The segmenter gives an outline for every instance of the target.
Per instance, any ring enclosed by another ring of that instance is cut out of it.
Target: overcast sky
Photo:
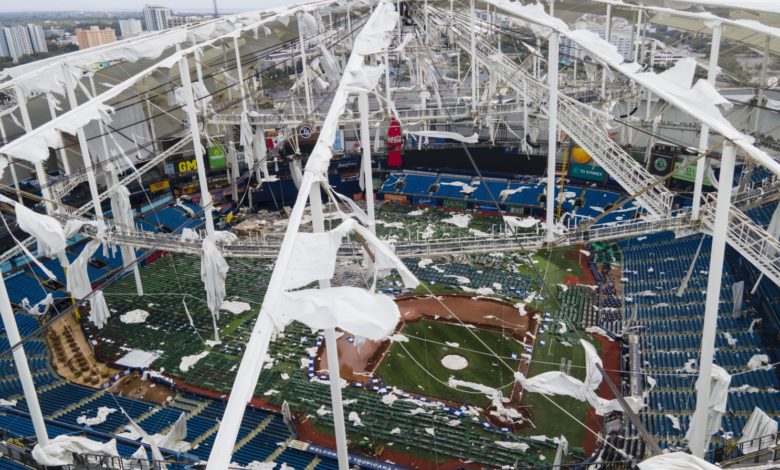
[[[213,11],[213,0],[151,0],[147,1],[141,0],[69,0],[65,2],[61,0],[0,0],[0,11],[26,11],[99,10],[135,10],[140,11],[145,4],[156,4],[166,6],[176,10],[182,10],[207,13]],[[301,2],[301,0],[218,0],[218,6],[220,10],[230,11],[239,10],[254,10],[268,8],[283,5],[288,5]]]

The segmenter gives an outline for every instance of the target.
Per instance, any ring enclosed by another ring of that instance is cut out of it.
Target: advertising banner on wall
[[[224,146],[220,144],[215,144],[215,145],[207,149],[207,153],[209,161],[209,168],[212,170],[224,169],[227,167],[226,156],[226,152]]]
[[[606,180],[606,171],[598,165],[589,163],[583,164],[572,162],[571,161],[569,169],[569,175],[573,178],[575,178],[604,183]]]
[[[387,134],[387,142],[388,156],[387,165],[392,168],[399,167],[403,164],[401,155],[402,141],[402,137],[401,128],[399,122],[393,118],[391,118]]]
[[[669,174],[672,170],[672,166],[674,157],[669,155],[658,154],[654,154],[651,156],[649,169],[650,173],[656,175],[661,176],[665,176]]]
[[[695,182],[696,174],[696,165],[697,164],[693,163],[683,170],[678,169],[686,162],[680,161],[674,162],[674,168],[675,172],[672,178],[692,183]],[[703,185],[712,187],[712,184],[706,173],[705,173],[703,181]]]

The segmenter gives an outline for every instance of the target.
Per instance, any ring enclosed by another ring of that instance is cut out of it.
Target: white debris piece
[[[395,222],[389,222],[379,219],[378,219],[374,222],[378,225],[381,225],[390,228],[402,229],[405,227],[404,223],[399,221]]]
[[[524,443],[520,442],[502,441],[496,441],[495,444],[503,448],[514,450],[519,450],[524,453],[530,448],[529,444]]]
[[[449,377],[448,384],[451,388],[469,389],[483,393],[489,397],[493,397],[498,391],[496,388],[477,383],[459,380],[453,377]]]
[[[489,287],[481,287],[476,289],[461,285],[460,288],[465,291],[471,293],[475,293],[478,295],[474,299],[485,296],[495,295],[495,291]]]
[[[671,414],[665,414],[665,417],[669,419],[670,420],[672,424],[672,428],[677,430],[681,430],[680,425],[679,418]]]
[[[476,132],[470,136],[464,136],[460,134],[452,132],[438,131],[407,131],[408,134],[416,135],[420,137],[441,138],[466,143],[474,144],[478,142],[479,136]]]
[[[455,275],[445,275],[444,277],[452,278],[456,280],[459,284],[468,284],[471,282],[469,278],[463,276]]]
[[[677,369],[677,372],[685,372],[691,374],[695,374],[699,371],[696,367],[696,358],[692,358],[687,360],[682,369]]]
[[[503,216],[503,220],[512,233],[515,233],[518,228],[523,229],[531,228],[539,224],[539,220],[531,217],[521,218],[510,216]],[[512,190],[505,190],[501,192],[501,197],[505,198],[504,193]],[[509,194],[506,195],[508,198]]]
[[[450,218],[444,219],[443,218],[442,222],[454,225],[460,228],[467,228],[472,218],[471,214],[453,214]]]
[[[98,408],[95,417],[87,417],[86,415],[82,415],[77,418],[77,423],[82,424],[86,426],[94,426],[102,423],[106,421],[107,416],[118,411],[114,408],[102,406]]]
[[[269,462],[251,461],[245,468],[248,470],[273,470],[277,464],[273,462]]]
[[[348,416],[348,420],[352,423],[352,425],[356,427],[360,427],[363,426],[362,420],[361,419],[357,412],[353,411],[351,412],[350,412]]]
[[[398,400],[398,398],[395,394],[391,393],[388,394],[384,395],[383,395],[381,401],[385,404],[389,406],[392,406],[394,402]]]
[[[723,335],[727,342],[730,346],[736,346],[738,340],[731,335],[731,333],[727,332],[723,332]]]
[[[391,335],[388,339],[393,342],[409,342],[409,338],[406,336],[402,334],[398,333]]]
[[[127,324],[137,324],[144,323],[150,314],[149,312],[141,309],[134,309],[120,316],[120,322]]]
[[[424,240],[428,240],[428,239],[432,238],[435,233],[435,228],[433,224],[428,224],[424,230],[420,233],[420,237]]]
[[[200,352],[202,353],[182,357],[180,362],[179,369],[184,372],[188,372],[190,368],[202,359],[206,357],[209,353],[209,351]]]
[[[756,354],[758,355],[753,355],[750,359],[747,364],[748,369],[753,370],[757,370],[762,368],[768,370],[772,367],[767,365],[769,363],[769,359],[768,355],[764,354]]]
[[[435,429],[431,427],[426,427],[425,430],[426,433],[432,436],[435,436]]]
[[[429,258],[427,258],[420,260],[418,263],[418,267],[421,268],[425,268],[433,263],[433,260]]]
[[[251,307],[249,303],[241,301],[231,301],[227,300],[222,302],[220,309],[222,311],[227,311],[233,314],[240,314],[251,309]]]

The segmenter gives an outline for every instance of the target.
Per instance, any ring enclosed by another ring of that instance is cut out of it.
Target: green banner
[[[467,203],[464,199],[464,201],[458,200],[444,200],[443,202],[443,206],[445,207],[458,208],[465,208],[467,207]]]
[[[569,175],[574,178],[584,179],[592,181],[602,182],[602,183],[606,181],[606,174],[603,168],[594,164],[581,164],[574,162],[570,162]]]
[[[221,144],[217,144],[207,149],[207,153],[209,160],[209,168],[212,170],[225,169],[227,166],[225,148]]]
[[[674,163],[674,168],[675,172],[672,178],[680,180],[690,182],[695,182],[696,172],[696,164],[693,163],[683,170],[677,170],[685,162],[679,161]],[[705,173],[703,184],[707,186],[712,186],[711,182]]]

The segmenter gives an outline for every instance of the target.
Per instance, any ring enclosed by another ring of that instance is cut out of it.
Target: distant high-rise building
[[[159,31],[168,29],[168,24],[171,17],[171,10],[165,7],[153,5],[145,5],[143,9],[143,13],[145,28],[148,31]]]
[[[632,56],[632,26],[625,23],[614,24],[611,32],[609,41],[626,60],[630,60]],[[561,53],[572,58],[577,58],[582,59],[587,55],[581,47],[566,37],[561,37],[560,48]],[[606,35],[606,28],[602,25],[580,24],[578,29],[584,29],[592,32],[604,39]]]
[[[0,57],[10,57],[10,51],[8,43],[4,33],[2,29],[0,29]]]
[[[120,33],[123,38],[128,38],[136,36],[142,33],[143,29],[143,25],[140,20],[132,19],[125,20],[120,20],[119,23]]]
[[[43,53],[48,52],[45,36],[43,28],[39,25],[35,24],[28,24],[26,28],[29,35],[32,48],[35,53]]]
[[[77,40],[79,45],[79,49],[84,49],[114,42],[116,41],[115,31],[111,28],[106,28],[101,30],[98,26],[92,26],[88,30],[77,28],[76,30]]]
[[[28,30],[25,26],[12,26],[8,27],[4,27],[2,30],[8,49],[8,54],[16,63],[21,56],[32,54],[35,52],[34,51]]]
[[[198,23],[207,19],[213,18],[210,16],[171,16],[168,20],[168,24],[169,28]]]

